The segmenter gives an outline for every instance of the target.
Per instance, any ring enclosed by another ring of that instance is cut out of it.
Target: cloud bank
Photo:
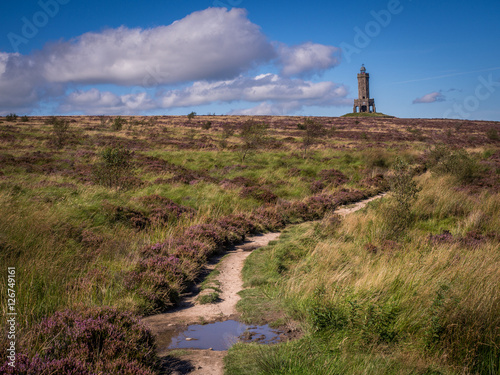
[[[310,42],[290,47],[281,43],[269,41],[258,26],[250,21],[244,9],[209,8],[191,14],[169,25],[148,29],[122,27],[98,32],[89,32],[68,41],[60,41],[46,45],[41,51],[25,56],[15,53],[0,53],[0,113],[20,110],[28,112],[44,102],[53,101],[61,112],[106,113],[138,113],[152,109],[182,107],[238,101],[274,103],[288,101],[298,102],[302,105],[325,105],[329,99],[338,104],[348,91],[343,86],[330,82],[304,81],[340,64],[340,50],[336,47],[317,44]],[[129,87],[141,87],[143,92],[120,95],[111,91],[100,91],[89,86],[102,84]],[[255,77],[244,76],[267,64],[274,67],[282,74],[265,74]],[[189,85],[182,89],[167,89],[178,84]],[[153,95],[145,93],[148,87],[158,91]]]
[[[332,82],[314,82],[298,79],[282,78],[275,74],[268,73],[252,77],[240,76],[231,80],[211,82],[205,81],[198,81],[185,88],[158,92],[154,98],[144,92],[119,96],[108,91],[102,92],[96,89],[74,92],[67,96],[60,108],[61,112],[79,111],[87,114],[98,113],[133,113],[140,109],[168,109],[182,107],[191,107],[215,103],[227,103],[236,101],[259,102],[264,102],[263,104],[252,108],[240,111],[237,110],[233,113],[262,114],[283,114],[284,108],[289,111],[312,105],[321,106],[346,105],[347,88],[343,85],[338,85]]]

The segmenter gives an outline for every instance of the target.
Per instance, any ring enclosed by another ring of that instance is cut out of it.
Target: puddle
[[[217,351],[227,350],[238,341],[250,342],[257,342],[267,344],[276,343],[280,341],[280,335],[282,332],[272,329],[268,325],[260,326],[250,326],[231,319],[226,321],[203,325],[190,325],[187,330],[179,334],[171,339],[168,349],[179,349],[183,348],[206,349],[210,348]]]

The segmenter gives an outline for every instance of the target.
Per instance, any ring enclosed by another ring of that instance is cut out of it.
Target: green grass
[[[211,304],[215,303],[219,301],[219,292],[215,291],[210,293],[201,295],[197,298],[197,302],[200,304]]]

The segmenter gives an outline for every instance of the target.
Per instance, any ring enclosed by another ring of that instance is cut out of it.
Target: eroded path
[[[169,352],[168,345],[172,337],[180,330],[191,324],[196,324],[233,319],[237,318],[236,305],[240,298],[238,294],[243,288],[241,273],[245,260],[253,250],[266,245],[271,241],[279,238],[280,233],[268,233],[249,237],[244,243],[227,252],[218,265],[219,274],[217,278],[221,292],[219,302],[212,304],[196,304],[197,295],[193,293],[185,298],[180,307],[166,313],[147,317],[142,320],[152,331],[157,339],[160,357],[168,356]],[[172,374],[182,374],[187,373],[195,375],[223,375],[223,359],[226,353],[225,351],[219,351],[195,349],[185,350],[186,355],[181,355],[177,368]],[[363,208],[370,202],[385,195],[381,194],[376,196],[336,210],[335,213],[345,216]],[[216,263],[206,266],[209,270],[215,268]]]

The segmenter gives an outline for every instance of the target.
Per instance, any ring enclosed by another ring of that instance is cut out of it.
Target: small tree
[[[219,144],[221,149],[225,149],[228,145],[228,139],[232,136],[234,135],[234,130],[230,123],[223,123],[222,126],[222,131],[220,135],[220,139]]]
[[[48,143],[57,148],[62,148],[69,141],[72,136],[72,132],[70,128],[69,120],[63,118],[59,118],[55,116],[51,116],[45,119],[45,125],[51,125],[53,129],[52,132],[52,137]]]
[[[54,145],[58,148],[62,148],[70,138],[71,134],[70,126],[68,120],[55,118],[52,124],[53,128],[54,140]]]
[[[310,147],[318,142],[320,138],[326,135],[326,130],[322,124],[310,118],[306,118],[303,124],[300,128],[304,129],[305,132],[302,143],[303,151],[303,157],[306,158],[308,151]]]
[[[408,164],[400,158],[397,158],[393,166],[394,175],[389,179],[392,194],[394,198],[394,201],[386,215],[387,224],[390,231],[389,236],[392,237],[397,237],[405,231],[411,224],[413,220],[412,207],[421,189],[414,180]]]
[[[190,121],[194,119],[196,115],[196,112],[193,111],[191,112],[187,115],[188,121]]]
[[[254,120],[248,120],[243,123],[241,128],[240,135],[242,142],[240,149],[240,155],[242,163],[246,157],[250,152],[254,151],[263,146],[267,138],[266,136],[268,127],[268,125],[264,123],[259,123]]]

